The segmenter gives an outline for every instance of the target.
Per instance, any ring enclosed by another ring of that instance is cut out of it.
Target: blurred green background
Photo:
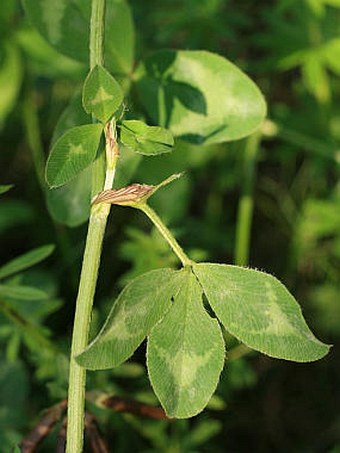
[[[129,0],[136,28],[136,61],[161,48],[204,49],[219,53],[234,62],[255,80],[266,97],[269,109],[268,118],[252,146],[251,139],[228,144],[201,147],[178,142],[172,155],[130,162],[122,180],[155,184],[172,173],[185,170],[186,176],[155,196],[153,204],[193,259],[230,263],[239,262],[272,273],[285,283],[301,304],[305,317],[315,334],[323,341],[334,345],[329,355],[317,363],[297,364],[268,358],[256,353],[245,353],[232,338],[228,338],[230,352],[215,396],[205,411],[194,419],[168,422],[140,419],[131,415],[114,414],[90,405],[113,452],[340,452],[340,297],[340,95],[340,0],[265,0],[261,2],[228,0]],[[44,289],[50,295],[48,300],[27,301],[11,299],[0,304],[0,450],[6,452],[38,423],[42,410],[65,398],[67,387],[67,356],[73,320],[74,304],[87,224],[70,228],[53,219],[46,203],[42,168],[57,121],[86,74],[86,66],[59,54],[36,32],[25,17],[21,4],[15,0],[2,0],[0,11],[0,183],[16,185],[0,199],[0,264],[35,247],[48,243],[57,245],[54,254],[44,262],[13,277],[11,281]],[[176,265],[176,260],[159,235],[137,211],[116,207],[112,212],[106,236],[93,320],[93,332],[97,331],[121,287],[133,277],[152,268]],[[156,404],[145,370],[145,349],[143,345],[128,363],[112,371],[89,373],[88,388]],[[241,253],[237,243],[241,219],[239,208],[242,200],[249,200],[254,212],[249,246]],[[38,451],[53,452],[60,423]],[[127,109],[139,113],[139,100],[132,90]]]

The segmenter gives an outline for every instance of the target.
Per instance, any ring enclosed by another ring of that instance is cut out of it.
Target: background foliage
[[[340,452],[340,394],[339,390],[340,362],[338,342],[340,335],[339,283],[340,271],[340,188],[338,180],[340,160],[339,148],[340,134],[339,80],[340,66],[340,2],[336,0],[280,0],[273,2],[218,0],[164,0],[160,3],[132,0],[130,4],[136,26],[136,56],[145,58],[150,51],[164,48],[203,49],[217,52],[237,64],[253,78],[261,88],[269,106],[269,119],[263,127],[256,163],[253,222],[249,265],[273,274],[286,284],[302,305],[304,314],[312,329],[324,342],[335,344],[329,356],[318,362],[304,365],[270,359],[260,354],[243,355],[231,339],[227,339],[231,353],[214,398],[205,412],[194,419],[171,422],[142,420],[135,417],[95,410],[113,450],[121,452],[138,451],[190,452],[195,451],[238,452],[255,451]],[[77,285],[86,227],[68,228],[53,220],[53,201],[45,199],[42,188],[40,149],[46,156],[59,117],[84,78],[86,68],[52,49],[30,25],[17,0],[4,0],[0,12],[0,119],[1,147],[0,184],[16,184],[0,201],[1,264],[42,244],[55,243],[55,252],[45,261],[8,277],[7,285],[37,287],[49,296],[28,301],[15,297],[0,301],[0,439],[5,452],[38,422],[42,410],[65,397],[67,386],[67,359]],[[194,259],[233,263],[238,204],[247,176],[248,161],[244,139],[230,144],[216,144],[205,147],[177,142],[174,153],[161,157],[130,159],[122,168],[120,185],[132,181],[155,184],[172,173],[186,170],[186,176],[156,195],[152,203]],[[101,325],[112,298],[132,277],[153,268],[175,265],[174,257],[158,234],[138,212],[115,207],[108,226],[96,300],[93,329]],[[89,388],[100,388],[104,393],[126,395],[155,404],[143,364],[145,349],[143,345],[129,363],[115,370],[89,373]],[[133,57],[127,54],[121,66],[110,68],[116,74],[128,73]],[[58,429],[42,446],[41,451],[52,451]],[[133,92],[127,107],[137,113],[140,100]],[[78,200],[69,199],[73,211],[79,209]],[[86,212],[79,211],[79,223],[86,217]]]

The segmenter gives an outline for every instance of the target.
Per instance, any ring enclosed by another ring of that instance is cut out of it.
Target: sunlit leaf
[[[224,362],[224,343],[221,331],[217,321],[211,318],[204,309],[202,298],[202,290],[196,278],[190,270],[184,269],[183,274],[183,280],[179,292],[175,297],[173,305],[164,318],[152,330],[148,340],[147,361],[150,380],[153,388],[169,417],[186,418],[195,415],[204,409],[216,388]]]
[[[258,271],[229,265],[205,263],[194,265],[194,271],[212,308],[218,318],[229,332],[248,346],[273,357],[300,362],[307,362],[319,359],[326,355],[329,350],[329,346],[319,341],[309,329],[302,315],[300,307],[294,298],[282,284],[272,276]]]
[[[239,69],[223,57],[204,51],[176,51],[169,50],[157,52],[140,65],[136,73],[136,81],[138,93],[145,108],[155,123],[170,129],[175,136],[196,143],[208,144],[239,139],[252,133],[261,125],[266,113],[266,106],[262,94],[254,83]]]
[[[322,46],[322,56],[325,60],[329,68],[334,71],[337,75],[340,75],[340,38],[336,38],[330,40]],[[340,6],[340,1],[339,4]]]
[[[51,188],[59,187],[71,180],[92,163],[96,156],[99,143],[102,131],[102,125],[98,124],[89,124],[72,128],[56,141],[51,150],[46,167],[46,180]]]

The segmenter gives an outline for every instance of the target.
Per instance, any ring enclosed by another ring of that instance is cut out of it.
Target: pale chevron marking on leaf
[[[225,355],[224,343],[221,331],[217,321],[212,319],[204,309],[202,298],[202,290],[191,270],[185,269],[181,272],[184,278],[174,299],[173,305],[160,323],[153,328],[149,337],[147,353],[147,362],[151,383],[161,403],[170,417],[185,418],[195,415],[201,411],[208,402],[217,385],[219,376],[223,366]]]
[[[298,332],[289,321],[287,317],[280,307],[278,303],[277,296],[273,290],[272,286],[269,282],[265,282],[266,291],[265,292],[268,299],[268,305],[265,311],[269,318],[272,323],[262,330],[268,333],[279,335],[290,335],[288,334],[296,335]]]
[[[211,306],[222,323],[230,333],[250,347],[273,357],[302,362],[314,361],[325,356],[329,350],[329,346],[321,342],[316,338],[308,327],[298,304],[294,298],[284,286],[274,277],[259,271],[227,265],[210,263],[201,263],[194,266],[194,270],[201,284]],[[229,290],[232,282],[238,285],[238,289]]]
[[[148,309],[146,303],[149,299],[149,292],[148,294],[140,298],[139,302],[131,307],[126,307],[129,300],[128,298],[124,298],[122,303],[121,301],[118,306],[117,304],[114,314],[113,320],[106,329],[103,329],[103,342],[114,338],[121,340],[127,340],[132,337],[133,337],[140,331],[143,329],[135,326],[133,331],[129,330],[127,326],[127,321],[137,316],[142,319],[148,313]],[[154,294],[154,298],[160,297],[160,294],[165,291],[163,285],[157,290],[155,290]]]
[[[173,380],[177,382],[178,386],[182,388],[182,391],[190,387],[194,381],[198,371],[200,368],[208,363],[211,356],[211,352],[207,352],[203,355],[198,355],[191,352],[189,353],[184,350],[178,350],[175,355],[170,355],[163,349],[157,347],[157,350],[160,356],[166,363],[170,371],[173,376]]]
[[[52,44],[57,44],[62,38],[62,31],[61,27],[64,14],[66,7],[66,0],[59,0],[55,2],[51,2],[47,0],[40,2],[42,13],[42,19],[46,26],[46,31]]]
[[[133,316],[136,316],[136,311],[138,311],[138,316],[142,317],[147,311],[146,307],[145,307],[142,299],[139,304],[138,304],[129,309],[126,308],[126,300],[119,306],[109,330],[105,334],[104,341],[114,338],[121,340],[127,340],[132,337],[134,337],[140,329],[135,328],[133,332],[128,329],[127,321]]]
[[[272,323],[267,327],[263,330],[267,333],[271,333],[277,335],[302,335],[311,341],[315,341],[315,338],[309,330],[299,330],[293,323],[293,319],[289,320],[286,315],[281,309],[276,295],[274,291],[270,282],[265,282],[269,304],[266,313],[269,317]],[[298,318],[295,322],[299,323]]]
[[[83,144],[78,144],[78,145],[70,143],[69,148],[69,152],[70,150],[68,157],[70,159],[72,159],[72,155],[78,155],[85,154],[86,152],[86,151],[82,145]]]
[[[114,99],[114,96],[107,92],[103,86],[100,86],[95,96],[90,101],[90,103],[94,106],[99,105],[103,102],[106,102],[111,100]]]

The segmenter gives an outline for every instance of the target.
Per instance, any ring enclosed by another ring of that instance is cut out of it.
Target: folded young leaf
[[[254,349],[273,357],[300,362],[307,362],[319,359],[326,355],[329,350],[329,346],[319,341],[309,329],[302,315],[299,305],[282,283],[272,276],[255,270],[222,264],[200,263],[192,267],[212,308],[219,319],[229,332],[248,346]]]
[[[86,78],[84,83],[82,100],[85,111],[104,123],[106,123],[120,107],[123,101],[124,97],[123,91],[118,83],[104,67],[97,65],[91,71]]]
[[[143,122],[138,120],[127,120],[122,122],[120,139],[123,144],[138,153],[145,155],[155,155],[170,152],[174,144],[174,140],[170,131],[161,127],[155,126],[149,126]]]
[[[46,180],[51,188],[60,187],[72,179],[92,163],[96,156],[97,151],[102,131],[102,124],[89,124],[75,127],[69,130],[55,142],[51,150],[46,166]]]
[[[52,253],[54,249],[54,245],[45,245],[34,249],[18,257],[17,257],[3,265],[0,269],[0,279],[5,278],[13,274],[26,269],[38,263],[48,257]]]
[[[179,418],[191,417],[202,411],[209,401],[216,388],[221,371],[223,367],[225,354],[223,337],[218,322],[210,317],[204,309],[202,298],[202,290],[196,278],[190,270],[185,269],[181,271],[183,278],[179,293],[175,296],[173,305],[161,322],[153,328],[148,340],[147,355],[147,364],[151,383],[154,390],[168,416]]]
[[[179,285],[180,273],[170,269],[158,269],[144,274],[138,277],[125,287],[116,300],[103,327],[97,336],[81,354],[77,356],[76,360],[83,367],[94,370],[111,368],[119,365],[129,358],[150,332],[152,327],[162,318],[171,305],[171,299],[175,295]]]

